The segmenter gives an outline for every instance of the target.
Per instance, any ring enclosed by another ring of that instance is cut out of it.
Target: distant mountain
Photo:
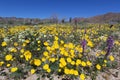
[[[88,18],[77,18],[79,22],[93,23],[120,23],[120,13],[114,13],[110,12],[112,13],[102,14],[104,15],[99,15]]]
[[[97,23],[120,23],[120,13],[107,13],[107,14],[95,16],[88,19],[90,22]]]
[[[50,23],[57,23],[59,21],[60,22],[60,20],[57,19],[59,18],[55,17],[54,17],[46,19],[32,18],[23,18],[9,17],[0,17],[0,24],[6,24],[17,25],[15,24],[20,25],[18,24],[22,25],[20,24],[31,25],[39,24]],[[120,23],[120,13],[113,13],[111,12],[106,14],[100,15],[99,15],[87,18],[82,18],[76,17],[78,18],[73,18],[72,21],[76,20],[75,19],[80,23]]]
[[[9,17],[0,17],[0,24],[9,24],[13,25],[18,24],[28,24],[26,25],[31,24],[38,24],[42,21],[41,20],[37,18],[35,19],[27,18],[23,18]]]

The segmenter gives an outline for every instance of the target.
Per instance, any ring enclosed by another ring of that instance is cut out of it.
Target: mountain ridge
[[[81,17],[72,18],[72,20],[73,22],[76,18],[78,21],[78,23],[120,23],[120,11],[119,13],[109,12],[109,13],[98,15],[87,18]],[[38,24],[49,23],[53,23],[57,21],[58,22],[59,21],[60,23],[60,21],[57,17],[57,16],[54,17],[53,15],[53,17],[45,19],[33,18],[24,18],[10,17],[0,17],[0,24]]]

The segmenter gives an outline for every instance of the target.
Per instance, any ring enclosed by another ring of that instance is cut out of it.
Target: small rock
[[[7,80],[6,76],[0,76],[0,80]]]
[[[88,76],[86,80],[93,80]]]
[[[119,71],[116,69],[109,69],[110,73],[113,74],[117,74],[115,73]]]
[[[99,73],[97,77],[96,75],[96,80],[107,80],[104,78],[103,77],[101,73],[100,74]]]
[[[119,69],[118,75],[118,79],[120,80],[120,71]]]
[[[62,78],[56,75],[54,75],[54,79],[52,80],[62,80]]]
[[[116,78],[112,75],[111,74],[108,78],[108,80],[116,80]]]
[[[34,74],[30,76],[25,80],[37,80],[37,78],[38,78],[36,74]]]

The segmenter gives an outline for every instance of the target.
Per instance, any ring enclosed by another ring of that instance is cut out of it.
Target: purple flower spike
[[[110,53],[111,48],[112,49],[114,41],[112,36],[109,36],[107,40],[107,51],[105,57],[107,57]]]
[[[109,49],[110,47],[110,50],[113,46],[114,41],[112,36],[109,36],[107,40],[107,45]]]
[[[85,47],[86,45],[86,40],[84,40],[86,39],[82,40],[82,47]]]
[[[83,52],[84,54],[84,50],[87,43],[85,39],[83,41],[82,39],[82,44]]]

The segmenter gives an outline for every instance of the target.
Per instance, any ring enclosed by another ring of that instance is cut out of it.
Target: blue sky
[[[48,18],[53,15],[57,15],[60,18],[78,17],[90,17],[95,15],[104,14],[110,12],[120,12],[120,0],[0,0],[0,16],[5,17],[11,17],[15,16],[16,17],[33,18]]]

